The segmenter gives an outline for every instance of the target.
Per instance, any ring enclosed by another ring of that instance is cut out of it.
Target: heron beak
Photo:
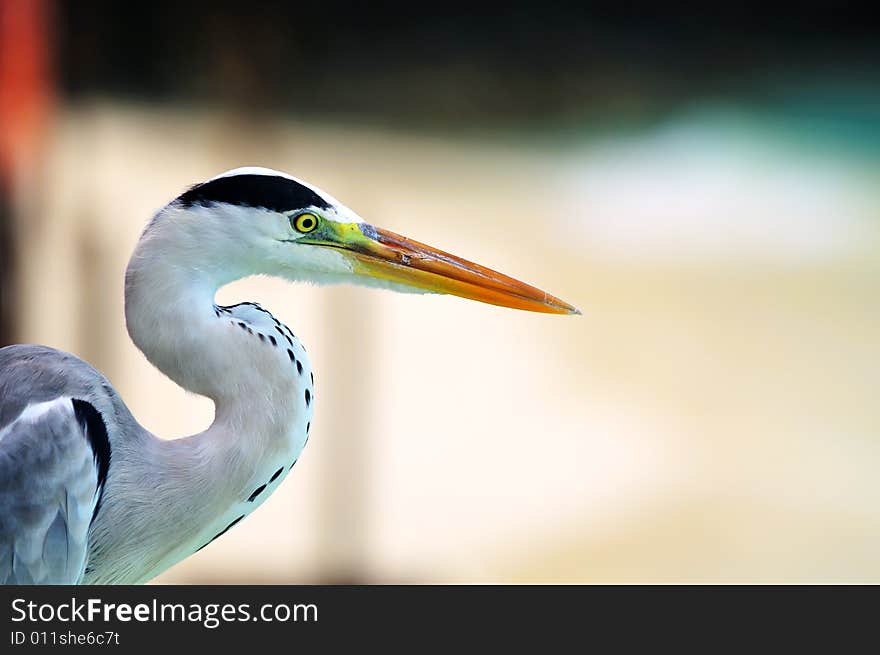
[[[354,272],[410,286],[430,292],[448,294],[509,308],[553,314],[581,314],[577,308],[541,290],[493,270],[391,232],[364,223],[356,224],[335,223],[328,226],[326,230],[319,230],[312,239],[300,239],[301,242],[334,247],[345,251],[353,262]]]

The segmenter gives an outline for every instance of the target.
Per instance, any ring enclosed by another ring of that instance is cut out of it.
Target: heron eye
[[[301,233],[308,233],[314,230],[318,225],[318,218],[315,214],[309,213],[303,213],[294,217],[292,222],[295,229]]]

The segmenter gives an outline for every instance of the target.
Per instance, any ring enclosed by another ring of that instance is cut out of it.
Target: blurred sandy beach
[[[400,295],[366,289],[293,286],[277,280],[249,279],[221,290],[220,302],[258,301],[288,323],[308,347],[316,372],[316,419],[308,446],[292,477],[242,526],[160,577],[156,582],[780,582],[880,581],[880,411],[875,400],[880,360],[880,158],[876,149],[819,140],[808,124],[784,134],[768,117],[707,107],[638,129],[547,140],[503,132],[468,136],[272,117],[252,124],[234,113],[102,99],[70,105],[56,116],[40,178],[22,198],[19,335],[79,354],[108,375],[143,425],[168,438],[201,431],[212,419],[210,402],[188,395],[151,367],[126,337],[121,289],[126,260],[150,214],[189,184],[238,165],[255,164],[282,169],[321,186],[373,223],[512,274],[580,306],[584,316],[569,318],[524,314],[446,297]]]

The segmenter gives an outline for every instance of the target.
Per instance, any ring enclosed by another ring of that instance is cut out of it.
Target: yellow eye
[[[303,213],[294,217],[292,222],[295,229],[301,233],[308,233],[316,229],[318,225],[318,218],[315,214],[309,213]]]

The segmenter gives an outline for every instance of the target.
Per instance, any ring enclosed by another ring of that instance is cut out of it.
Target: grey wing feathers
[[[98,514],[111,460],[111,437],[127,427],[128,434],[137,435],[140,429],[105,377],[89,365],[71,354],[37,345],[16,345],[0,348],[0,583],[81,583],[89,554],[89,532]]]
[[[63,396],[53,400],[28,405],[19,417],[0,429],[0,584],[75,584],[81,579],[86,564],[89,526],[100,497],[100,471],[88,432],[91,426],[75,408],[73,400]]]

